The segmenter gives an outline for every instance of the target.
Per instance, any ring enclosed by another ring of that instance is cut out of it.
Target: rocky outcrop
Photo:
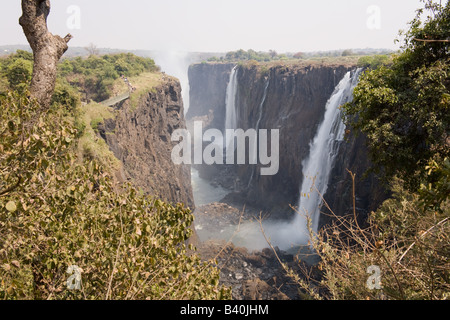
[[[366,146],[366,139],[364,135],[360,134],[356,134],[352,131],[347,131],[346,140],[340,146],[340,151],[336,159],[336,164],[331,173],[330,181],[327,192],[324,198],[334,212],[331,212],[325,207],[321,210],[326,213],[321,216],[319,227],[329,224],[333,219],[333,214],[340,215],[353,213],[353,184],[351,174],[355,174],[355,207],[360,225],[366,222],[367,215],[372,211],[375,211],[383,201],[387,199],[389,193],[386,187],[381,181],[377,175],[373,173],[368,173],[372,165],[368,157],[368,152]]]
[[[298,284],[288,276],[280,261],[286,266],[306,281],[307,277],[317,280],[319,276],[319,271],[317,267],[318,257],[305,247],[292,250],[288,253],[277,248],[270,248],[268,244],[261,250],[253,250],[239,245],[234,238],[245,225],[253,220],[258,213],[246,210],[242,212],[232,207],[222,203],[213,203],[197,208],[196,213],[197,230],[201,241],[197,248],[197,252],[204,260],[215,259],[217,265],[220,270],[220,283],[232,289],[233,300],[297,300],[302,299]],[[222,234],[223,228],[231,228],[237,232],[229,237]],[[201,232],[200,228],[212,231],[209,236]],[[308,269],[308,277],[304,273]],[[249,231],[242,230],[244,234]]]
[[[320,63],[254,64],[239,65],[237,99],[238,127],[244,129],[280,129],[280,168],[278,174],[271,176],[260,176],[261,165],[211,166],[202,165],[198,168],[202,177],[218,181],[224,181],[223,185],[235,191],[227,197],[225,201],[245,204],[271,212],[275,218],[288,218],[296,213],[289,207],[297,205],[300,186],[303,180],[302,169],[302,161],[309,155],[310,145],[324,116],[326,104],[336,86],[347,72],[355,68],[355,64],[349,63],[327,64]],[[188,121],[198,119],[202,116],[207,119],[209,126],[222,130],[225,120],[225,93],[227,85],[224,81],[229,77],[233,64],[202,64],[192,66],[190,70],[190,92],[191,100]],[[352,170],[360,179],[370,165],[362,136],[356,137],[350,136],[346,142],[342,143],[326,198],[337,215],[344,215],[352,207],[351,190],[351,178],[346,169]],[[375,176],[359,181],[357,192],[358,205],[362,212],[377,207],[383,197],[382,189]],[[208,92],[204,85],[206,81],[214,90]],[[208,111],[203,107],[213,101]],[[373,196],[376,189],[377,196]]]
[[[148,194],[173,204],[182,203],[191,209],[195,207],[191,184],[190,168],[183,165],[179,166],[174,164],[171,159],[171,153],[175,144],[171,140],[171,135],[176,129],[186,129],[180,83],[173,77],[164,76],[162,82],[147,93],[141,96],[137,106],[132,106],[129,99],[118,106],[115,119],[107,119],[98,127],[100,135],[107,143],[114,154],[123,164],[122,176],[126,180],[131,180],[133,184]]]

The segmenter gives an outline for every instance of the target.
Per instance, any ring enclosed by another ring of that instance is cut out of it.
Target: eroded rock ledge
[[[114,154],[123,164],[123,168],[120,174],[120,180],[130,180],[136,186],[151,195],[173,204],[182,203],[193,210],[195,206],[191,183],[191,177],[190,168],[185,165],[175,165],[171,159],[171,153],[175,144],[171,142],[171,135],[176,129],[186,129],[183,103],[181,93],[181,87],[179,81],[173,77],[163,76],[160,83],[146,93],[140,96],[136,106],[127,100],[116,107],[117,113],[115,119],[106,119],[98,127],[100,135],[107,143]]]

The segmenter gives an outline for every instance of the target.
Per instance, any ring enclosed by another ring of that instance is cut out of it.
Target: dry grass
[[[331,213],[334,222],[315,234],[309,225],[311,244],[314,250],[320,257],[321,261],[317,268],[321,276],[312,277],[311,268],[302,268],[302,274],[297,274],[282,264],[288,274],[306,294],[304,298],[342,300],[402,300],[417,299],[434,300],[449,299],[450,285],[449,281],[450,267],[448,260],[450,249],[450,227],[449,223],[450,201],[443,202],[441,213],[426,210],[420,207],[418,196],[407,192],[394,185],[395,197],[385,202],[377,212],[371,214],[365,226],[359,224],[355,205],[353,202],[353,211],[347,216],[336,216],[324,199],[324,204]],[[369,284],[374,279],[371,267],[377,267],[381,272],[377,285],[373,290]],[[355,175],[350,172],[353,183],[353,190],[355,190]],[[319,192],[316,188],[314,192]]]
[[[97,125],[107,119],[111,119],[115,117],[112,108],[93,102],[84,106],[80,107],[80,120],[82,123],[84,128],[83,135],[80,137],[78,145],[78,153],[81,157],[80,158],[86,157],[96,159],[100,161],[108,168],[114,171],[119,169],[121,165],[119,161],[110,150],[106,142],[96,133]]]

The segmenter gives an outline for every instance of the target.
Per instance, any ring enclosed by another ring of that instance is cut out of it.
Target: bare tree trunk
[[[31,95],[40,103],[42,107],[47,107],[50,105],[55,86],[57,71],[57,63],[68,48],[67,44],[72,37],[69,33],[65,38],[49,33],[47,26],[47,18],[50,12],[50,0],[22,0],[22,16],[19,22],[33,51],[34,57],[34,63],[33,74],[30,89]]]

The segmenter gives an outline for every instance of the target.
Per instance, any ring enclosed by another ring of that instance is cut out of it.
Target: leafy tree
[[[32,61],[33,61],[33,55],[32,53],[28,51],[18,49],[15,54],[11,55],[10,59],[16,59],[21,58],[25,60]]]
[[[0,59],[0,91],[5,92],[9,89],[24,91],[30,84],[31,79],[33,70],[33,54],[29,52],[22,50],[17,50],[17,52],[8,56],[5,58]]]
[[[114,181],[113,174],[107,171],[95,158],[87,159],[79,158],[76,151],[77,131],[59,105],[54,105],[44,111],[36,101],[28,99],[27,94],[12,92],[0,100],[0,233],[0,299],[215,299],[230,298],[230,291],[218,285],[219,270],[209,263],[200,261],[193,248],[185,244],[191,233],[192,213],[181,205],[173,206],[144,195],[129,185],[119,186]],[[66,284],[71,275],[66,272],[75,266],[82,276],[79,290],[73,290]]]
[[[32,62],[29,61],[22,58],[18,58],[7,67],[6,74],[10,87],[14,89],[19,89],[19,87],[27,86],[30,83],[32,74],[33,66]]]
[[[344,57],[346,56],[350,56],[354,55],[353,51],[350,49],[346,49],[348,50],[344,50],[342,53],[343,58]]]
[[[384,65],[388,65],[392,63],[392,60],[390,56],[386,55],[375,55],[373,56],[367,56],[361,57],[358,61],[358,67],[374,69],[376,69]]]
[[[450,3],[443,5],[427,1],[425,10],[419,10],[416,18],[412,21],[410,30],[405,34],[405,43],[402,53],[394,57],[393,63],[365,73],[354,92],[354,101],[344,107],[348,123],[356,129],[361,131],[367,135],[372,160],[377,168],[382,168],[388,180],[397,175],[404,179],[407,187],[416,192],[422,183],[431,183],[441,177],[428,175],[425,169],[432,160],[441,163],[450,156],[449,132],[450,114],[450,67],[449,42],[445,40],[450,38]],[[431,13],[423,22],[422,19],[425,12]]]
[[[81,101],[80,93],[74,88],[68,84],[68,82],[62,79],[57,79],[54,92],[52,99],[52,104],[57,104],[62,107],[65,108],[73,114],[76,108],[80,105]]]
[[[296,59],[304,59],[306,58],[306,54],[302,52],[299,52],[295,53],[293,57]]]

